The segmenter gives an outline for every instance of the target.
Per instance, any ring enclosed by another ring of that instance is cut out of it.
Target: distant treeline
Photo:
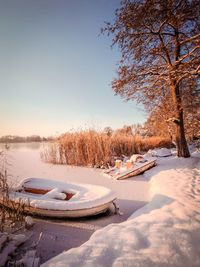
[[[24,137],[12,135],[8,135],[0,137],[0,143],[12,143],[29,142],[41,142],[53,140],[53,138],[51,137],[45,138],[47,137],[42,137],[38,135],[33,135]]]

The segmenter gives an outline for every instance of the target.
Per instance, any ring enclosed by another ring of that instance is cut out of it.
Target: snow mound
[[[171,150],[166,148],[162,148],[158,149],[155,149],[150,151],[150,152],[152,156],[161,157],[167,157],[172,155]]]
[[[84,266],[91,267],[95,266],[102,267],[120,267],[124,266],[129,267],[198,267],[200,266],[200,166],[200,158],[196,157],[186,159],[174,158],[168,158],[160,159],[159,167],[150,181],[152,198],[151,202],[136,212],[125,222],[118,224],[113,224],[95,232],[87,242],[78,248],[74,248],[55,257],[42,265],[44,267]]]

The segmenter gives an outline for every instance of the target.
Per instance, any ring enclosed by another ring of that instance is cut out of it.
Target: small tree
[[[122,0],[120,8],[116,10],[116,16],[113,24],[107,23],[103,31],[114,35],[113,40],[113,45],[117,44],[121,50],[122,56],[118,70],[118,77],[113,80],[112,86],[115,92],[128,100],[132,99],[136,99],[139,103],[143,103],[148,110],[152,110],[164,100],[169,99],[168,104],[173,112],[171,119],[175,125],[176,129],[176,141],[178,152],[178,156],[189,157],[190,155],[187,145],[184,129],[183,112],[182,93],[180,85],[185,80],[189,80],[193,77],[197,77],[200,72],[200,36],[199,32],[200,28],[200,0],[145,0],[141,1],[137,0]]]

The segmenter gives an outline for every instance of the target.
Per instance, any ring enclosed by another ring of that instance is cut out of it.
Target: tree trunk
[[[174,106],[175,110],[175,116],[174,120],[173,120],[176,126],[176,138],[177,152],[177,156],[180,157],[186,157],[184,158],[190,157],[190,153],[188,148],[187,143],[185,136],[184,123],[183,116],[183,112],[182,103],[180,95],[179,86],[174,83],[171,86],[171,92]]]
[[[186,157],[184,158],[190,157],[190,153],[188,148],[187,143],[185,136],[184,126],[183,117],[183,111],[179,111],[178,116],[178,123],[174,122],[176,123],[176,136],[177,152],[177,156],[180,157]]]

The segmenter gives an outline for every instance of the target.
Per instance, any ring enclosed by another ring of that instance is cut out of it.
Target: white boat
[[[107,188],[100,186],[85,184],[79,184],[63,182],[38,178],[30,178],[25,180],[14,190],[9,194],[9,200],[5,206],[12,208],[20,202],[24,204],[24,211],[27,213],[39,215],[43,216],[64,218],[65,217],[69,217],[73,218],[89,216],[99,214],[107,211],[112,203],[115,205],[114,200],[117,198],[114,192]]]
[[[132,162],[132,167],[127,168],[124,163],[122,166],[118,167],[114,167],[104,171],[104,173],[105,173],[114,178],[118,180],[124,179],[139,175],[143,173],[147,170],[155,166],[156,166],[156,159],[146,159],[142,157],[143,156],[137,154],[132,156],[130,161]]]

